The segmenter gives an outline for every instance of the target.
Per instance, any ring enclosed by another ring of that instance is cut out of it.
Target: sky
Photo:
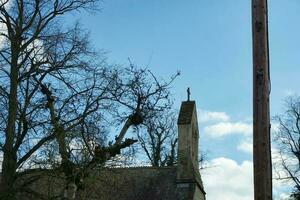
[[[253,199],[253,187],[252,172],[253,168],[252,153],[252,54],[251,21],[251,0],[191,0],[187,1],[175,0],[104,0],[100,12],[90,13],[84,13],[74,16],[71,20],[78,20],[90,33],[92,43],[95,47],[107,51],[108,62],[127,66],[129,57],[136,66],[147,67],[160,77],[166,79],[180,70],[182,75],[175,81],[172,90],[175,101],[174,107],[179,109],[181,101],[186,100],[186,88],[191,87],[191,98],[196,101],[198,113],[200,132],[200,148],[208,153],[208,162],[209,168],[201,172],[208,200],[220,199],[227,200],[248,200]],[[272,116],[283,112],[283,99],[290,95],[300,94],[300,81],[298,77],[300,73],[300,36],[300,0],[269,0],[269,25],[271,82],[272,86],[270,106]],[[274,180],[274,197],[278,200],[287,197],[285,188],[282,183]],[[276,124],[273,124],[273,130],[276,130]]]

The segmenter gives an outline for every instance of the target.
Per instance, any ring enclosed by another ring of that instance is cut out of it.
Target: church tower
[[[181,105],[180,111],[177,124],[178,124],[178,153],[177,176],[177,180],[178,200],[190,200],[189,196],[193,196],[195,200],[205,200],[205,193],[199,170],[198,150],[199,135],[196,105],[195,101],[184,101]]]

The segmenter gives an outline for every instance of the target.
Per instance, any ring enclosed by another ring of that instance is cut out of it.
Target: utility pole
[[[270,85],[269,58],[268,28],[268,9],[267,0],[252,0],[252,23],[253,45],[253,132],[253,150],[254,172],[254,200],[272,200],[272,172],[271,155],[270,132],[270,114],[269,107]]]

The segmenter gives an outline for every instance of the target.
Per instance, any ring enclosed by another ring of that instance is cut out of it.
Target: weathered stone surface
[[[178,121],[177,123],[180,124],[190,124],[193,116],[193,111],[195,107],[195,101],[185,101],[183,102],[182,102],[179,114]]]

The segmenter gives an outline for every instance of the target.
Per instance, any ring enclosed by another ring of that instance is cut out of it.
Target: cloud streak
[[[203,110],[199,110],[198,113],[199,122],[205,123],[208,122],[212,122],[225,121],[229,121],[230,119],[230,117],[224,112],[219,112]]]
[[[252,154],[253,152],[253,143],[251,139],[249,138],[245,140],[240,143],[237,147],[237,149],[245,153]]]
[[[207,126],[204,129],[204,133],[210,136],[215,138],[224,136],[229,135],[235,134],[250,135],[252,132],[252,124],[245,123],[241,122],[221,122],[219,123]]]

